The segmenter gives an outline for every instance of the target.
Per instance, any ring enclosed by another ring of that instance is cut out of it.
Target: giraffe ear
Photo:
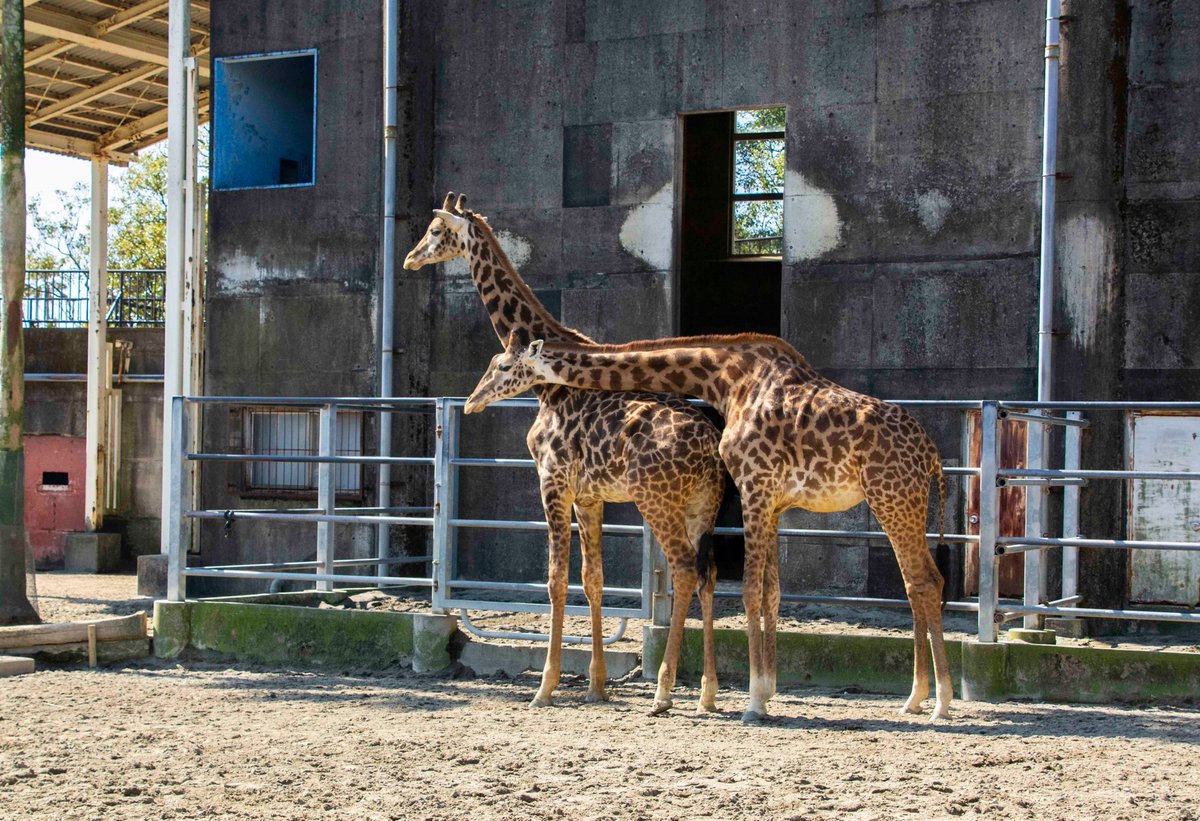
[[[462,231],[466,225],[466,219],[443,209],[435,209],[433,213],[442,219],[456,231]]]
[[[530,358],[537,357],[541,352],[545,341],[541,339],[537,339],[531,342],[526,352],[526,358]]]

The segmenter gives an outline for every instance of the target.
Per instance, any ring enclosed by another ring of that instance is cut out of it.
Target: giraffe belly
[[[825,480],[814,474],[797,474],[792,476],[787,484],[788,490],[787,497],[788,507],[799,507],[810,511],[823,513],[844,511],[863,501],[865,497],[860,482],[849,476],[840,476],[830,480]]]

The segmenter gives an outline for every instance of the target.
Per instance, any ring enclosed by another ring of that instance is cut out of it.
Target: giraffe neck
[[[581,388],[615,391],[645,391],[678,393],[703,399],[724,415],[745,389],[770,378],[774,383],[812,381],[820,378],[799,353],[778,338],[756,335],[693,337],[630,343],[625,345],[583,345],[568,343],[547,343],[543,349],[539,374],[547,382]]]
[[[488,313],[495,331],[501,342],[505,342],[511,332],[516,331],[525,336],[527,341],[537,338],[565,342],[590,343],[590,339],[581,333],[560,323],[544,306],[521,277],[507,257],[489,226],[475,217],[468,222],[467,261],[474,283]]]

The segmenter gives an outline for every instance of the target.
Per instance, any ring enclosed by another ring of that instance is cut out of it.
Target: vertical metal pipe
[[[334,522],[322,521],[317,523],[317,539],[316,556],[318,564],[317,572],[324,574],[333,574],[335,552],[333,543],[334,535]],[[319,414],[319,429],[318,452],[321,457],[332,457],[335,451],[337,406],[330,404],[321,407]],[[335,511],[336,490],[335,485],[335,466],[328,462],[320,462],[318,466],[318,506],[323,513],[332,515]],[[333,583],[327,580],[317,581],[316,589],[320,591],[329,591],[333,589]]]
[[[996,541],[999,527],[999,489],[996,482],[999,461],[998,406],[993,400],[982,403],[981,424],[979,523],[979,580],[978,641],[986,643],[995,642],[997,636],[995,617],[998,598]]]
[[[186,583],[184,572],[186,565],[186,548],[181,537],[185,502],[183,477],[186,455],[184,431],[186,427],[187,415],[183,397],[173,397],[169,403],[168,424],[163,426],[171,430],[171,440],[176,446],[163,454],[165,465],[164,475],[168,498],[163,510],[163,526],[166,533],[164,548],[168,554],[167,597],[169,601],[183,601],[186,595]]]
[[[445,614],[443,602],[448,592],[447,583],[450,577],[448,572],[449,510],[445,499],[450,467],[446,435],[447,401],[439,397],[436,401],[435,424],[434,473],[432,550],[433,579],[432,598],[432,609],[435,614]]]
[[[382,255],[379,374],[380,396],[389,397],[393,391],[395,246],[398,103],[398,64],[399,0],[384,0],[384,155],[382,219]],[[390,537],[388,525],[380,524],[377,531],[376,555],[381,560],[377,567],[377,576],[388,575],[388,566],[382,560],[388,558]],[[385,508],[391,505],[391,465],[383,464],[378,469],[378,506]],[[380,415],[379,452],[380,456],[391,456],[392,442],[392,415],[385,411]]]
[[[102,526],[105,506],[104,480],[108,438],[106,421],[108,404],[106,370],[110,373],[107,340],[107,282],[108,160],[102,157],[93,157],[91,165],[91,216],[90,237],[86,439],[87,460],[85,470],[85,530],[96,531]]]
[[[1042,189],[1038,339],[1037,401],[1050,401],[1052,396],[1053,370],[1053,314],[1055,290],[1055,241],[1056,154],[1060,49],[1060,0],[1046,0],[1046,25],[1043,126]],[[1040,552],[1035,551],[1024,555],[1024,601],[1027,605],[1044,603],[1046,565]],[[1026,495],[1026,536],[1044,536],[1049,488],[1031,488]],[[1048,467],[1046,446],[1049,432],[1045,425],[1030,425],[1026,463],[1030,468],[1043,469]],[[1023,619],[1025,628],[1040,628],[1044,617],[1030,614]]]
[[[186,186],[191,182],[186,174],[187,160],[188,96],[186,87],[190,54],[190,0],[170,0],[168,26],[168,130],[166,258],[164,320],[165,328],[164,351],[164,421],[171,418],[173,396],[184,395],[183,368],[183,325],[182,302],[188,241],[187,230],[188,215]],[[173,425],[163,424],[163,457],[179,448]],[[173,491],[164,472],[161,510],[166,511],[171,508]],[[162,521],[162,550],[168,550],[172,526],[165,515]]]
[[[1038,401],[1050,401],[1052,393],[1052,342],[1055,283],[1055,237],[1056,155],[1060,53],[1060,0],[1047,0],[1043,126],[1042,191],[1038,352]]]
[[[1067,538],[1075,538],[1081,535],[1079,531],[1080,513],[1080,487],[1071,485],[1064,487],[1062,537]],[[1062,550],[1062,598],[1068,598],[1078,594],[1078,547],[1064,546]],[[1064,470],[1078,470],[1081,466],[1081,449],[1082,429],[1071,425],[1065,431]],[[1071,411],[1066,414],[1068,419],[1082,419],[1082,413],[1078,411]],[[1076,606],[1073,602],[1064,606],[1071,607]]]

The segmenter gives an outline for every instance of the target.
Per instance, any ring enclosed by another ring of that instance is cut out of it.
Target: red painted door
[[[81,437],[31,435],[24,437],[25,461],[25,523],[37,566],[60,566],[63,560],[66,533],[85,529],[85,484],[86,440]]]

